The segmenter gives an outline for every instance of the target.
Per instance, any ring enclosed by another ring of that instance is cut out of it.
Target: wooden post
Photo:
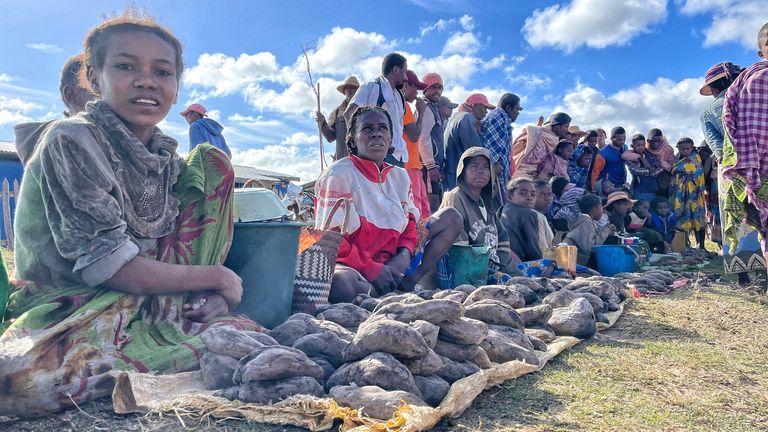
[[[324,150],[324,146],[322,134],[322,130],[320,127],[318,131],[319,137],[320,152],[321,166],[321,172],[324,171],[325,165]],[[320,85],[319,81],[316,85],[316,92],[317,110],[319,113],[321,109],[320,96]]]
[[[3,239],[4,246],[10,249],[13,248],[11,216],[10,207],[10,198],[9,183],[7,179],[3,177],[1,195],[2,193],[2,202],[3,218],[5,234],[5,239]]]

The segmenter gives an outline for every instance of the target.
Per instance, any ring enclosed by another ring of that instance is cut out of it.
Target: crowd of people
[[[347,221],[330,292],[330,302],[351,301],[359,292],[377,296],[396,290],[408,291],[433,279],[441,288],[452,282],[445,255],[457,241],[489,248],[488,283],[500,283],[512,275],[546,276],[566,273],[544,255],[560,241],[578,248],[581,271],[594,272],[594,247],[630,236],[642,237],[653,251],[666,252],[677,235],[695,234],[696,246],[703,248],[707,226],[717,240],[721,219],[726,247],[726,266],[735,272],[764,271],[768,226],[768,134],[768,60],[744,69],[725,61],[709,69],[701,93],[716,98],[701,118],[707,141],[697,146],[690,137],[676,138],[676,152],[658,127],[642,134],[614,125],[607,135],[600,127],[582,131],[567,113],[557,112],[525,127],[514,140],[512,126],[522,109],[519,96],[506,92],[494,106],[481,94],[472,94],[458,106],[443,96],[444,82],[434,71],[418,77],[401,54],[391,53],[382,60],[381,76],[364,84],[349,76],[338,89],[345,99],[328,118],[318,111],[316,118],[323,136],[336,142],[335,160],[316,180],[316,226],[323,226],[339,198],[347,200],[346,217],[337,211],[330,222],[333,228]],[[16,211],[15,277],[0,330],[0,414],[35,415],[58,411],[112,393],[117,371],[169,373],[198,369],[202,330],[223,325],[248,330],[264,330],[258,323],[232,313],[242,296],[242,280],[223,265],[231,242],[234,175],[220,125],[207,120],[205,107],[193,105],[181,113],[191,126],[192,140],[188,157],[179,157],[176,141],[157,128],[175,103],[184,66],[181,43],[172,32],[141,13],[130,11],[92,28],[84,40],[84,53],[65,67],[61,87],[66,119],[17,127],[17,144],[26,168]],[[768,23],[757,36],[761,58],[768,58]]]

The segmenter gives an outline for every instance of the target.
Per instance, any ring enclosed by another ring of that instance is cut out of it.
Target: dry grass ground
[[[693,283],[665,297],[632,300],[621,318],[613,328],[557,357],[542,371],[502,385],[481,394],[460,418],[441,421],[436,431],[572,431],[679,431],[768,431],[768,311],[764,295],[752,290],[738,290],[730,284],[702,286]],[[186,429],[174,418],[150,418],[136,415],[120,416],[111,412],[109,402],[100,401],[66,413],[30,421],[16,421],[0,417],[0,430],[31,431],[47,430],[72,431],[105,430],[166,431]],[[295,431],[300,429],[252,424],[231,420],[215,424],[185,425],[195,430]],[[720,263],[713,263],[712,268],[718,271]]]

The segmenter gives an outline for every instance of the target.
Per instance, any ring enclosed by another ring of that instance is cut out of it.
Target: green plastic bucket
[[[452,269],[454,287],[464,284],[470,284],[476,286],[487,285],[490,251],[490,245],[473,246],[462,244],[453,244],[449,250],[449,258]]]
[[[235,222],[232,245],[224,265],[234,271],[242,278],[243,288],[242,300],[235,313],[244,314],[265,327],[271,329],[286,321],[291,314],[295,270],[298,253],[298,245],[302,224],[288,221],[276,221],[272,222]]]

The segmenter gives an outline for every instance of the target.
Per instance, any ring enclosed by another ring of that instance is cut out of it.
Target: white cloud
[[[476,53],[480,46],[480,42],[472,32],[457,32],[452,34],[446,42],[442,51],[443,55],[456,54],[471,54]]]
[[[481,67],[482,70],[485,71],[497,69],[503,66],[506,60],[506,57],[503,53],[483,63]]]
[[[280,144],[291,145],[297,145],[318,144],[319,138],[317,134],[313,135],[303,132],[295,132],[283,140]]]
[[[704,46],[711,46],[731,42],[736,42],[748,49],[757,49],[757,34],[759,30],[768,20],[768,12],[766,12],[766,2],[762,0],[684,0],[681,10],[684,14],[694,15],[706,13],[712,13],[712,22],[704,31],[705,37]]]
[[[535,48],[550,46],[570,52],[583,45],[595,48],[603,48],[613,45],[624,45],[637,35],[648,31],[654,25],[664,20],[667,15],[667,0],[573,0],[569,5],[556,5],[534,11],[532,16],[526,19],[523,30],[526,40]]]
[[[452,25],[456,23],[456,19],[452,18],[453,19],[441,19],[434,23],[430,24],[422,25],[420,28],[420,36],[423,37],[434,31],[442,31]]]
[[[511,83],[521,85],[525,88],[531,90],[539,88],[545,88],[551,86],[552,82],[551,78],[544,75],[520,73],[514,73],[512,72],[507,74],[507,80]]]
[[[185,85],[202,87],[211,89],[210,96],[225,96],[239,91],[247,86],[264,80],[276,78],[278,71],[277,61],[274,55],[268,52],[260,52],[255,54],[242,54],[237,58],[230,57],[220,53],[209,54],[205,53],[199,56],[197,64],[189,69],[184,74],[183,81]]]
[[[3,82],[8,83],[12,81],[13,81],[13,77],[9,76],[11,75],[4,74],[0,74],[0,82]]]
[[[467,15],[463,15],[463,16],[459,18],[459,22],[463,29],[467,31],[471,31],[474,30],[475,26],[474,19],[472,16]]]
[[[360,61],[374,55],[383,57],[383,55],[394,50],[394,46],[381,34],[364,32],[349,28],[334,27],[330,34],[319,39],[317,49],[309,55],[310,63],[313,73],[349,74],[355,71]],[[300,57],[297,62],[297,68],[304,74],[305,67],[304,58]],[[380,70],[381,58],[379,58],[376,76]]]
[[[20,98],[8,97],[0,95],[0,109],[4,109],[16,111],[27,112],[35,110],[43,109],[43,106],[37,103],[26,101]]]
[[[457,13],[463,12],[471,8],[473,4],[468,0],[407,0],[417,6],[430,11],[443,14],[452,12]]]
[[[0,126],[10,125],[14,125],[20,123],[29,122],[33,120],[32,118],[25,115],[20,112],[16,111],[11,111],[4,109],[0,108]]]
[[[306,149],[309,151],[302,151],[305,147],[277,145],[269,145],[263,148],[242,150],[233,150],[232,160],[234,164],[244,165],[276,171],[286,174],[290,174],[298,176],[304,182],[317,178],[320,173],[320,165],[319,152],[315,149]]]
[[[29,48],[33,49],[49,54],[54,54],[59,53],[63,51],[60,47],[52,44],[38,43],[29,43],[25,45]]]
[[[566,94],[561,105],[556,107],[551,111],[565,111],[573,117],[573,123],[584,129],[601,127],[606,130],[618,125],[624,126],[630,136],[636,133],[647,134],[648,130],[655,127],[660,128],[671,143],[685,136],[692,138],[697,143],[703,139],[699,122],[700,115],[711,102],[712,98],[702,97],[698,92],[704,78],[691,78],[676,82],[666,78],[659,78],[655,81],[607,95],[591,87],[578,84],[574,90]],[[541,112],[546,117],[549,113]]]

